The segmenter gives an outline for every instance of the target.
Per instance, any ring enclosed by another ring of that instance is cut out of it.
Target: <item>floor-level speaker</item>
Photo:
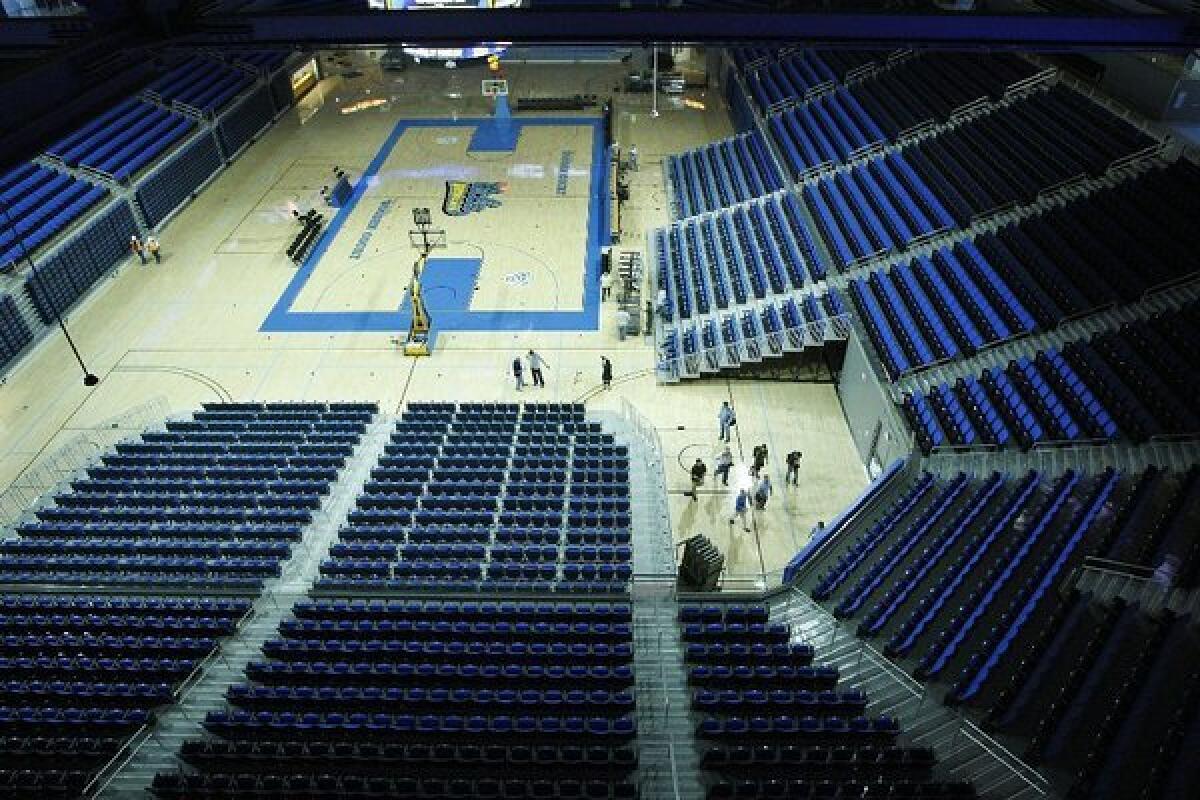
[[[679,581],[689,589],[697,591],[716,591],[720,575],[724,568],[725,558],[705,535],[696,535],[684,541],[684,550],[679,569]]]

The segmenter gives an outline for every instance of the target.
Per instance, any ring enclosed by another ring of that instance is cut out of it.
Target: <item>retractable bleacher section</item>
[[[188,420],[168,421],[165,428],[116,447],[47,504],[32,511],[0,546],[0,643],[0,797],[73,797],[90,796],[94,784],[154,724],[156,712],[174,703],[214,657],[221,639],[236,634],[266,580],[276,575],[377,409],[371,404],[208,404]]]
[[[152,226],[158,225],[221,169],[223,161],[213,134],[207,133],[195,139],[168,160],[138,185],[134,197],[148,223]]]
[[[250,599],[229,598],[0,594],[0,797],[76,798],[90,796],[100,775],[114,762],[121,761],[131,744],[154,724],[156,710],[173,703],[216,651],[220,640],[234,633],[251,608]]]
[[[11,295],[5,293],[0,296],[0,370],[8,365],[29,343],[33,337],[28,325],[20,313]]]
[[[737,367],[748,362],[759,362],[767,358],[802,352],[807,348],[822,347],[826,342],[845,340],[847,333],[845,324],[846,306],[837,290],[829,290],[823,295],[807,294],[783,298],[770,298],[764,303],[738,311],[707,316],[666,325],[659,346],[658,376],[663,382],[674,382]]]
[[[672,194],[674,216],[680,219],[730,206],[772,193],[783,187],[783,181],[761,135],[756,131],[726,139],[666,158],[666,167]]]
[[[80,226],[79,233],[53,252],[50,256],[37,261],[37,272],[30,271],[25,275],[24,287],[39,318],[49,326],[55,319],[55,315],[64,313],[114,266],[129,255],[129,237],[137,228],[132,212],[124,200],[113,201],[104,211]]]
[[[623,593],[632,574],[628,449],[585,418],[582,406],[553,404],[458,404],[409,404],[392,435],[392,441],[321,569],[320,590],[408,589]]]
[[[915,473],[891,502],[858,521],[837,547],[828,548],[810,563],[799,584],[838,617],[856,623],[858,636],[879,641],[884,653],[908,667],[918,679],[943,686],[946,703],[978,709],[990,726],[1026,742],[1025,756],[1052,768],[1065,797],[1133,797],[1127,779],[1111,768],[1118,762],[1126,770],[1135,758],[1158,788],[1146,797],[1173,796],[1156,793],[1171,779],[1180,745],[1200,701],[1200,674],[1193,665],[1200,643],[1194,619],[1094,602],[1070,587],[1073,573],[1087,556],[1151,567],[1174,557],[1179,585],[1193,588],[1200,577],[1200,544],[1193,535],[1200,520],[1200,465],[1180,474],[1154,467],[1128,476],[1110,469],[1088,476],[1070,469],[1055,477],[1040,473],[939,476],[929,472]]]
[[[632,800],[638,793],[632,609],[628,593],[628,457],[574,404],[409,403],[309,596],[297,602],[245,671],[245,681],[227,687],[224,708],[206,713],[202,737],[187,738],[178,754],[186,770],[157,774],[150,789],[159,799],[204,796],[263,798],[576,798],[580,800]]]
[[[707,796],[713,800],[760,797],[839,798],[876,796],[898,798],[976,798],[976,793],[970,783],[931,780],[936,758],[932,749],[904,744],[899,723],[894,717],[870,713],[868,694],[857,688],[840,684],[838,668],[820,665],[813,645],[795,640],[789,625],[771,622],[766,605],[682,604],[680,614],[691,698],[701,749],[701,768],[713,777],[707,781]]]
[[[776,194],[733,209],[727,209],[678,222],[651,235],[657,270],[667,273],[668,301],[672,317],[683,320],[789,292],[824,278],[825,271],[791,194]]]
[[[265,85],[255,90],[220,117],[217,127],[217,134],[220,138],[224,152],[230,156],[236,153],[270,122],[274,113],[269,87]]]
[[[280,628],[280,637],[263,644],[263,660],[248,663],[245,683],[228,687],[228,710],[209,712],[203,723],[207,738],[184,741],[180,754],[190,772],[157,774],[150,791],[159,798],[210,796],[260,798],[565,798],[621,800],[638,796],[629,774],[637,765],[633,692],[631,610],[629,603],[310,599],[298,602]]]
[[[191,420],[167,421],[165,431],[144,433],[138,441],[119,444],[65,491],[16,526],[17,537],[0,543],[0,584],[59,584],[68,586],[210,588],[258,592],[265,580],[279,575],[285,560],[361,436],[374,410],[368,406],[331,404],[215,404],[195,414]]]
[[[0,202],[3,215],[0,220],[0,266],[7,270],[14,269],[28,255],[32,256],[39,247],[55,239],[107,196],[106,190],[30,162],[12,169],[0,177]]]

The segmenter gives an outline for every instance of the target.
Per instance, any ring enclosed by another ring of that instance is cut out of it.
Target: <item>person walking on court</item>
[[[727,444],[718,456],[716,464],[715,475],[720,477],[722,481],[722,486],[728,486],[728,480],[729,472],[733,464],[733,458],[730,448]]]
[[[768,475],[764,471],[756,484],[754,497],[757,510],[765,510],[767,502],[772,492],[772,486]]]
[[[738,492],[734,499],[733,514],[730,519],[730,525],[732,526],[735,518],[740,518],[743,526],[743,531],[750,532],[747,515],[750,509],[751,503],[751,498],[749,493],[745,488],[741,488]]]
[[[523,365],[519,356],[512,361],[512,371],[515,381],[515,387],[517,391],[521,391],[524,387],[523,372]]]
[[[697,458],[690,471],[691,483],[691,496],[693,501],[698,500],[698,489],[703,484],[707,469],[702,459]]]
[[[601,295],[602,301],[607,301],[610,297],[613,280],[611,270],[602,272],[600,279]]]
[[[603,385],[605,389],[611,389],[612,375],[612,365],[610,360],[606,357],[602,355],[601,376]]]
[[[799,467],[803,454],[799,451],[793,451],[788,453],[786,460],[786,465],[787,469],[785,477],[785,485],[794,485],[798,486],[798,473]]]
[[[132,253],[139,257],[142,264],[145,265],[147,261],[143,244],[136,234],[131,236],[130,241],[130,246]]]
[[[719,433],[719,439],[728,443],[731,437],[731,429],[736,423],[736,416],[734,411],[728,401],[723,401],[722,405],[718,413]]]
[[[631,145],[629,152],[629,166],[631,171],[635,172],[639,171],[638,162],[638,151],[636,145]]]
[[[753,455],[752,474],[757,477],[760,471],[767,461],[768,457],[768,451],[766,443],[756,446],[753,450]]]
[[[545,361],[540,355],[532,349],[528,351],[528,359],[532,385],[539,388],[545,387],[542,369],[547,365]]]
[[[145,249],[153,257],[156,264],[161,264],[160,251],[160,245],[156,237],[150,234],[145,241]]]

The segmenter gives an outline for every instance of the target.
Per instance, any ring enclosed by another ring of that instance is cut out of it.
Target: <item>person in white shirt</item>
[[[728,480],[729,472],[733,464],[733,459],[730,447],[726,445],[723,450],[718,456],[716,464],[715,475],[721,478],[723,487],[728,485]]]
[[[601,273],[600,282],[602,295],[601,296],[602,301],[608,300],[610,296],[613,280],[611,271]]]
[[[145,249],[154,259],[156,264],[161,264],[160,251],[160,245],[156,237],[150,234],[145,241]]]
[[[547,364],[543,358],[532,349],[528,351],[527,357],[533,387],[545,387],[542,370]]]

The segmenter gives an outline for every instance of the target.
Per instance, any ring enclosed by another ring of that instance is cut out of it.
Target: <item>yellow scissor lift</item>
[[[403,344],[403,355],[417,357],[431,355],[429,336],[431,321],[423,300],[421,286],[421,279],[429,254],[433,249],[446,246],[445,230],[433,228],[431,214],[429,208],[413,208],[413,215],[415,229],[410,231],[410,242],[420,253],[414,264],[408,288],[412,314],[408,335]]]

